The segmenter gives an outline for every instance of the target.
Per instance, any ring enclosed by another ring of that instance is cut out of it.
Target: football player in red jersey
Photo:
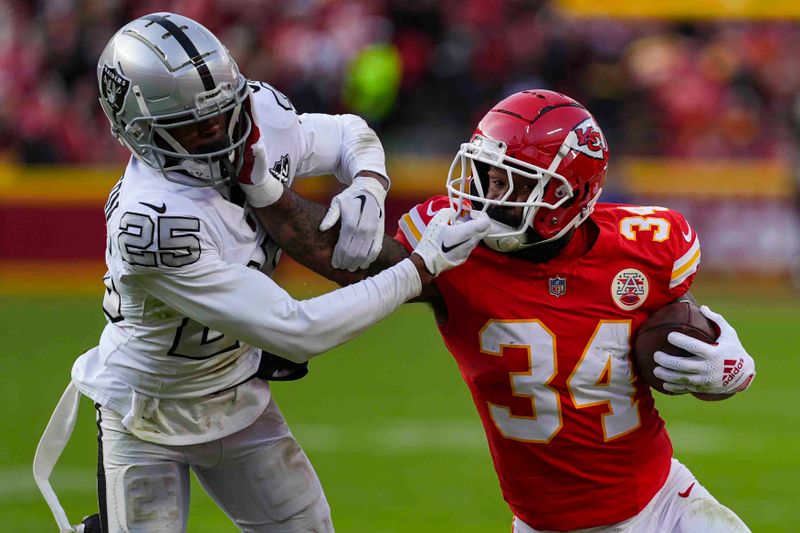
[[[454,224],[484,211],[493,219],[490,234],[464,265],[443,274],[420,298],[433,304],[442,338],[458,364],[482,420],[503,494],[514,514],[514,532],[558,531],[693,532],[748,531],[747,526],[731,511],[717,501],[673,455],[671,443],[648,386],[636,374],[630,355],[634,331],[652,312],[677,299],[693,299],[688,292],[701,258],[698,237],[681,214],[664,208],[597,203],[606,174],[608,154],[605,138],[591,114],[575,100],[551,91],[533,90],[520,92],[499,102],[481,121],[469,142],[463,144],[451,167],[447,183],[448,196],[433,197],[404,214],[394,243],[387,238],[372,272],[388,266],[411,251],[436,213],[451,208]],[[720,327],[720,338],[712,345],[673,333],[669,341],[694,355],[683,359],[659,352],[657,373],[671,392],[729,396],[748,387],[755,373],[754,364],[728,322],[703,306],[703,313]],[[339,282],[353,282],[355,276],[329,267],[335,237],[309,231],[325,212],[289,193],[273,206],[259,212],[261,220],[285,250],[302,263]],[[735,360],[742,370],[733,378],[725,374],[725,360]],[[271,220],[295,220],[295,224],[277,224]]]

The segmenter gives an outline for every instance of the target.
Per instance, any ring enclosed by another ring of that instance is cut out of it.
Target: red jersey
[[[568,530],[611,524],[635,516],[664,484],[669,471],[672,447],[648,386],[637,377],[630,354],[634,331],[654,311],[687,292],[700,261],[699,240],[680,213],[661,208],[599,203],[590,218],[578,227],[571,241],[557,257],[545,263],[536,263],[478,246],[465,264],[440,275],[435,282],[446,303],[449,318],[439,329],[469,388],[483,424],[503,494],[514,514],[535,529]],[[434,197],[403,215],[397,237],[410,251],[416,245],[433,213],[449,204],[446,197]]]

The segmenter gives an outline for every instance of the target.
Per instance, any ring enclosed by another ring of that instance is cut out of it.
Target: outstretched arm
[[[286,187],[279,200],[269,206],[253,209],[269,234],[286,253],[296,261],[311,270],[341,285],[347,285],[376,274],[406,258],[409,254],[400,243],[384,234],[383,246],[377,258],[368,269],[354,272],[333,268],[331,264],[332,255],[338,239],[338,226],[326,232],[320,232],[318,228],[327,210],[326,206],[310,201],[300,196]],[[423,280],[422,295],[413,301],[431,302],[438,299],[438,291],[434,285]]]

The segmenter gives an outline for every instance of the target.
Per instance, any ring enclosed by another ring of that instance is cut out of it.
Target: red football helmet
[[[581,104],[562,94],[545,90],[526,90],[507,97],[496,105],[482,118],[469,143],[463,143],[449,170],[447,186],[450,203],[460,214],[471,209],[487,210],[490,206],[523,207],[520,225],[513,227],[495,220],[485,243],[497,251],[509,252],[557,239],[584,221],[591,213],[601,191],[607,169],[608,151],[604,136],[593,117]],[[485,192],[488,188],[487,166],[493,166],[506,171],[509,184],[508,189],[499,200],[487,198]],[[509,201],[514,188],[512,174],[535,180],[536,184],[526,201]],[[455,170],[460,163],[460,176],[456,177]],[[529,227],[536,233],[531,239]]]

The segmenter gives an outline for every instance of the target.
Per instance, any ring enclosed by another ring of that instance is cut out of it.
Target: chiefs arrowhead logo
[[[606,146],[604,136],[594,120],[591,117],[584,120],[576,126],[567,138],[565,142],[569,148],[579,151],[584,154],[597,159],[603,159]]]

